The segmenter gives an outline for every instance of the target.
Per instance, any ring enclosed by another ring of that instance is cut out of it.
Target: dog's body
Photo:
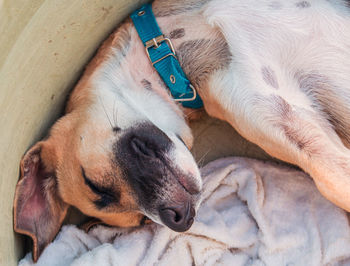
[[[153,9],[160,27],[165,35],[171,38],[181,65],[203,100],[205,109],[210,115],[227,121],[247,139],[259,145],[272,156],[297,165],[309,173],[324,196],[346,210],[350,211],[350,110],[350,2],[321,0],[295,1],[243,0],[161,1],[153,2]],[[177,231],[187,230],[192,223],[201,185],[198,169],[188,150],[192,144],[192,137],[182,111],[190,117],[192,111],[184,110],[172,100],[167,89],[148,59],[143,46],[131,21],[127,19],[105,43],[91,63],[70,97],[66,115],[54,125],[47,140],[37,143],[25,156],[22,162],[22,178],[17,186],[15,204],[15,229],[34,238],[34,259],[38,257],[43,248],[56,234],[69,205],[75,206],[88,215],[96,217],[111,225],[124,226],[136,226],[142,222],[144,215]]]

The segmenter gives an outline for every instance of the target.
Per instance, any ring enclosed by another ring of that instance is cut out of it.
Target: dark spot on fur
[[[282,3],[281,3],[278,1],[271,1],[273,2],[269,3],[269,7],[272,9],[276,10],[280,10],[282,7]]]
[[[211,74],[218,70],[223,69],[228,66],[231,61],[232,54],[231,53],[228,45],[225,39],[221,33],[217,31],[217,36],[213,36],[213,39],[201,39],[186,41],[180,44],[177,50],[177,55],[180,63],[184,71],[190,80],[193,85],[199,90],[207,80]]]
[[[142,86],[148,90],[152,90],[152,83],[149,81],[145,79],[141,80],[141,82]]]
[[[102,186],[96,183],[86,176],[86,175],[85,171],[83,167],[81,167],[82,176],[83,176],[85,184],[90,188],[92,192],[93,192],[100,197],[98,200],[93,201],[93,202],[98,209],[101,209],[106,207],[113,203],[118,203],[120,200],[120,192],[117,192],[113,190],[111,186]]]
[[[322,113],[322,116],[327,119],[334,128],[337,134],[350,145],[350,121],[349,123],[350,111],[349,107],[350,99],[350,94],[346,88],[338,87],[329,77],[319,73],[298,71],[294,76],[298,83],[300,88],[313,103],[312,106],[318,113]]]
[[[266,84],[276,89],[279,89],[279,85],[274,71],[269,67],[267,66],[265,66],[261,68],[262,77]]]
[[[181,38],[185,36],[185,29],[183,28],[179,28],[177,29],[176,29],[170,32],[169,37],[169,38],[173,39],[177,39]]]
[[[284,121],[292,119],[292,108],[288,102],[280,96],[276,95],[273,95],[270,101],[273,103],[273,107],[275,111],[276,114],[281,117]]]
[[[114,128],[113,126],[113,130],[112,128],[113,132],[115,132],[116,133],[120,131],[122,129],[120,127],[116,126]]]
[[[301,8],[307,8],[311,7],[311,4],[307,1],[301,1],[297,3],[296,2],[296,7]]]
[[[278,127],[280,127],[282,130],[287,139],[293,144],[298,147],[299,150],[304,150],[304,149],[309,143],[308,139],[300,136],[300,131],[298,128],[294,128],[293,126],[294,120],[292,108],[289,103],[285,101],[282,97],[275,95],[273,96],[272,97],[273,107],[280,118],[277,123]]]
[[[295,129],[287,124],[281,124],[281,127],[285,135],[291,143],[298,147],[299,150],[304,150],[308,145],[309,147],[310,141],[306,138],[300,138],[300,133],[298,129]]]
[[[155,1],[152,6],[153,10],[154,13],[156,17],[161,17],[175,15],[181,14],[187,12],[192,12],[196,10],[200,10],[204,5],[210,1],[211,0],[180,0],[176,1],[170,0],[163,0],[161,1]]]
[[[298,112],[293,110],[292,106],[281,97],[276,95],[275,95],[268,101],[273,103],[273,109],[275,113],[279,117],[276,121],[275,125],[282,130],[283,134],[289,141],[291,143],[301,151],[310,156],[319,152],[316,145],[314,145],[314,142],[318,137],[314,135],[310,135],[310,133],[314,127],[314,125],[306,120],[305,120],[298,114],[305,113],[305,110],[298,110]]]

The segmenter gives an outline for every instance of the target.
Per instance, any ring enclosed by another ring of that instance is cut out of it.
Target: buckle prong
[[[150,60],[151,60],[150,55],[148,49],[152,47],[153,47],[156,49],[158,48],[163,41],[167,42],[174,56],[176,55],[174,47],[170,39],[165,37],[163,36],[165,35],[160,35],[156,37],[151,39],[146,42],[145,43],[145,48],[147,55],[149,59]],[[161,60],[157,60],[158,63]],[[155,62],[151,64],[154,65],[155,63]],[[166,56],[162,58],[162,59],[166,57]]]

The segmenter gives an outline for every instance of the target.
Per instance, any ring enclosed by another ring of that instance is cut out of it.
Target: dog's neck
[[[208,85],[211,75],[228,64],[231,55],[227,44],[222,34],[219,29],[211,26],[207,23],[205,15],[205,3],[208,1],[192,1],[190,10],[182,9],[178,6],[174,4],[168,6],[163,2],[156,1],[153,5],[153,9],[158,23],[165,36],[170,38],[175,48],[178,59],[184,71],[200,95],[205,98],[208,90]],[[130,35],[128,40],[120,47],[121,57],[126,56],[120,60],[125,62],[127,67],[123,67],[126,71],[125,75],[131,74],[133,80],[136,85],[156,92],[168,101],[172,101],[169,97],[169,91],[161,80],[150,63],[146,55],[145,50],[133,25],[129,20],[126,27]]]
[[[146,120],[150,121],[165,132],[171,132],[183,137],[189,147],[192,139],[188,126],[183,118],[184,114],[180,104],[176,103],[172,98],[169,91],[153,67],[146,54],[145,49],[130,19],[127,19],[105,43],[100,50],[97,56],[88,67],[84,76],[73,93],[67,108],[68,113],[74,106],[82,106],[74,102],[82,99],[79,87],[83,90],[88,89],[86,102],[96,102],[99,112],[92,112],[94,117],[116,119],[120,127],[130,127],[135,121]],[[159,3],[155,1],[152,6],[158,23],[164,35],[171,39],[176,51],[178,59],[185,73],[205,103],[210,99],[210,79],[217,71],[223,69],[230,61],[231,54],[225,39],[219,29],[209,25],[206,20],[205,14],[205,1],[198,1],[197,4],[183,4],[191,9],[183,9],[180,5],[169,2],[167,7],[166,0]],[[74,96],[79,94],[79,98]]]
[[[208,0],[194,1],[180,1],[181,3],[166,4],[165,1],[155,1],[153,4],[153,9],[158,23],[165,36],[171,39],[176,51],[178,59],[185,73],[200,95],[206,102],[210,98],[208,94],[210,93],[210,79],[217,71],[228,65],[231,59],[231,54],[227,43],[221,31],[216,27],[209,25],[206,14]]]

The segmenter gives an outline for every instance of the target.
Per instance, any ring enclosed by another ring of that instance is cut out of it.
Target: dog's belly
[[[205,100],[208,113],[221,119],[229,117],[230,122],[238,126],[233,120],[238,120],[248,115],[241,103],[264,97],[271,99],[271,95],[280,96],[295,108],[312,113],[321,113],[327,119],[336,117],[341,123],[342,135],[346,135],[350,130],[346,117],[350,116],[350,62],[350,46],[348,41],[350,37],[350,12],[342,9],[339,1],[331,4],[327,1],[282,2],[278,5],[272,5],[270,1],[230,1],[220,2],[212,1],[207,11],[209,21],[219,26],[227,39],[233,58],[228,69],[217,72],[212,76],[208,86],[210,97]],[[236,119],[231,117],[234,112]]]
[[[287,2],[277,6],[272,6],[266,1],[227,2],[220,4],[212,1],[207,11],[209,21],[219,26],[227,39],[233,58],[229,68],[215,73],[209,81],[210,94],[213,99],[204,102],[209,105],[214,103],[213,108],[206,107],[210,114],[226,120],[249,140],[257,144],[272,156],[300,166],[312,176],[321,192],[329,199],[346,210],[350,210],[350,169],[347,165],[350,158],[350,153],[347,147],[349,142],[350,124],[348,120],[350,113],[350,48],[348,40],[350,39],[350,11],[339,2],[317,1]],[[217,104],[221,105],[221,109],[214,111]]]

